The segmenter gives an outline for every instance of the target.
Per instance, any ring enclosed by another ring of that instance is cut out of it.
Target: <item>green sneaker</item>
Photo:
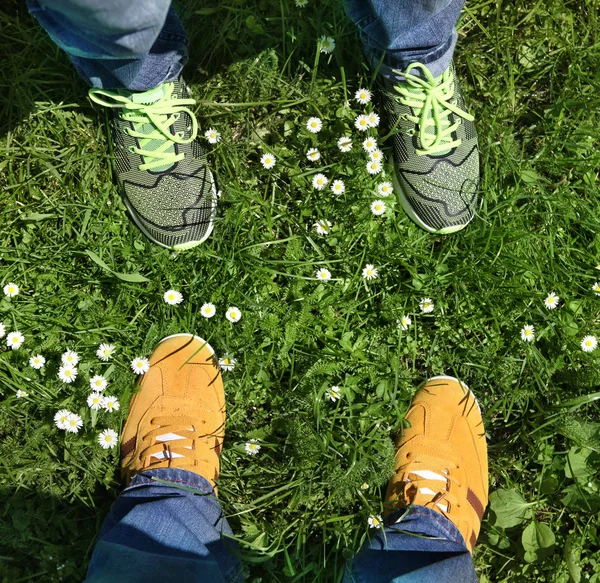
[[[382,95],[384,112],[390,128],[399,128],[393,137],[394,155],[394,183],[402,206],[411,219],[422,228],[431,233],[448,234],[461,230],[472,220],[475,214],[479,176],[479,157],[477,137],[472,116],[467,113],[453,64],[440,77],[434,78],[426,66],[414,62],[403,72],[395,71],[404,76],[405,80],[394,84],[384,80]],[[419,76],[409,73],[414,69],[418,70]]]
[[[198,124],[194,114],[188,107],[196,103],[190,97],[185,83],[180,79],[175,82],[164,83],[154,89],[143,92],[133,92],[124,90],[112,91],[91,88],[88,95],[95,103],[112,109],[111,133],[115,173],[126,205],[134,221],[145,235],[156,244],[175,250],[189,249],[203,242],[212,231],[217,199],[215,183],[207,162],[204,150],[197,139]]]

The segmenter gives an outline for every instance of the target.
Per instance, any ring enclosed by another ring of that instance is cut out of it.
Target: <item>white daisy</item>
[[[19,389],[16,393],[16,397],[19,398],[27,397],[28,395],[28,393],[24,391]]]
[[[322,122],[320,118],[316,117],[310,117],[307,121],[306,126],[307,130],[312,133],[318,133],[322,128]]]
[[[368,173],[372,175],[374,175],[379,174],[382,170],[382,163],[379,161],[375,160],[371,160],[367,162],[366,167]]]
[[[98,410],[102,407],[103,403],[103,396],[98,392],[93,392],[88,395],[87,400],[87,404],[90,409],[94,410]]]
[[[19,331],[10,332],[7,336],[6,341],[6,345],[13,350],[19,349],[22,345],[24,341],[24,336]]]
[[[229,307],[226,312],[226,316],[227,320],[233,323],[237,322],[241,319],[242,315],[241,311],[236,307]]]
[[[334,194],[339,194],[337,195],[344,193],[345,189],[345,185],[343,181],[341,180],[334,180],[331,186],[331,189]]]
[[[322,219],[318,221],[313,225],[317,234],[325,236],[329,234],[332,224],[328,219]]]
[[[102,398],[101,405],[103,409],[109,412],[118,411],[120,406],[118,399],[114,396],[106,396]]]
[[[391,183],[386,181],[387,182],[383,182],[378,185],[378,192],[380,196],[385,197],[389,196],[389,195],[393,194],[393,187]]]
[[[321,53],[329,54],[333,52],[335,48],[335,42],[334,38],[330,37],[322,36],[318,41]]]
[[[360,487],[361,491],[362,489],[363,491],[368,489],[369,487],[368,483],[364,482]]]
[[[328,183],[328,179],[324,174],[320,173],[318,173],[313,177],[312,182],[313,187],[318,190],[323,190],[326,186]]]
[[[367,152],[372,152],[377,149],[377,142],[375,138],[371,137],[367,137],[363,142],[362,145],[363,149]]]
[[[261,446],[258,444],[256,439],[250,439],[245,445],[245,450],[248,455],[252,455],[253,456],[259,453]]]
[[[201,307],[200,311],[202,316],[208,319],[213,317],[214,316],[216,312],[216,308],[214,304],[210,303],[206,303],[201,306]]]
[[[398,322],[402,330],[407,330],[410,326],[412,323],[412,321],[410,317],[406,315],[404,315]]]
[[[315,277],[320,280],[325,281],[329,281],[331,278],[331,273],[328,269],[324,268],[321,268],[315,272]]]
[[[369,280],[374,279],[378,277],[378,269],[376,268],[371,264],[367,264],[364,268],[362,272],[362,274],[363,278]]]
[[[345,137],[340,137],[337,142],[337,146],[340,151],[343,152],[349,152],[352,148],[352,142],[350,138],[343,136]]]
[[[386,210],[386,205],[384,201],[380,200],[376,200],[372,202],[371,207],[371,211],[373,215],[379,216],[384,214]]]
[[[59,368],[58,375],[61,381],[68,384],[72,383],[76,378],[78,374],[78,371],[76,367],[70,364],[64,364]]]
[[[66,429],[68,416],[71,415],[71,412],[65,409],[61,409],[55,414],[54,419],[55,424],[59,429],[64,430]]]
[[[46,360],[42,355],[38,354],[33,356],[29,359],[29,365],[36,370],[39,370],[44,367]]]
[[[67,432],[76,434],[82,426],[83,424],[82,418],[77,414],[71,412],[67,416],[65,424],[65,428]]]
[[[224,357],[219,360],[219,365],[221,369],[222,370],[226,371],[230,371],[234,369],[237,363],[237,360],[228,356]]]
[[[274,167],[276,163],[276,159],[275,156],[269,153],[264,153],[260,160],[260,161],[264,168],[266,169],[270,169]]]
[[[581,347],[584,352],[591,352],[596,348],[598,343],[596,337],[589,335],[583,338],[581,342]]]
[[[378,126],[380,122],[380,116],[375,113],[371,113],[367,115],[367,119],[369,126],[369,127],[373,127],[373,128]]]
[[[558,307],[558,306],[560,299],[554,292],[551,292],[544,300],[544,304],[547,309],[552,310]]]
[[[183,302],[183,296],[180,291],[170,289],[164,293],[163,297],[165,302],[170,305],[177,305]]]
[[[374,151],[369,152],[369,156],[370,160],[382,162],[385,159],[382,151],[378,149],[372,150]]]
[[[73,351],[69,350],[68,350],[62,354],[61,359],[62,363],[65,365],[70,365],[75,366],[77,365],[79,361],[79,357],[77,353]]]
[[[420,302],[419,304],[420,308],[423,313],[429,313],[433,312],[434,308],[434,302],[429,298],[423,298]]]
[[[108,383],[107,379],[101,375],[96,375],[91,378],[89,382],[91,390],[101,392],[107,387]]]
[[[149,360],[144,357],[136,357],[131,361],[130,366],[134,373],[140,375],[144,374],[149,371],[150,365]]]
[[[523,341],[530,342],[534,340],[535,334],[534,326],[532,325],[525,325],[521,330],[520,332],[521,338]]]
[[[114,430],[110,429],[104,429],[98,436],[98,442],[100,446],[104,449],[112,449],[117,445],[118,441],[118,434]]]
[[[362,132],[363,132],[369,129],[370,125],[369,126],[369,121],[367,116],[363,114],[356,116],[354,124],[357,129]]]
[[[307,6],[308,2],[308,0],[295,0],[295,3],[296,7],[303,8]]]
[[[357,102],[364,105],[365,104],[369,103],[371,100],[372,96],[371,92],[366,89],[360,88],[356,91],[355,96],[356,97],[354,97]]]
[[[378,515],[370,515],[368,519],[368,524],[370,528],[380,529],[382,525],[382,517]]]
[[[339,386],[332,386],[331,388],[326,391],[325,396],[327,398],[334,402],[338,401],[341,397],[341,390]]]
[[[211,144],[215,144],[219,142],[221,138],[221,134],[216,130],[212,128],[209,128],[204,134],[206,138]]]
[[[311,148],[307,151],[306,156],[309,161],[317,161],[319,160],[321,156],[320,151],[316,148]]]
[[[14,297],[19,294],[19,288],[16,284],[11,282],[11,283],[6,284],[3,289],[4,293],[7,297]]]
[[[112,356],[115,350],[115,346],[111,344],[105,343],[101,343],[96,351],[96,355],[103,361],[108,361]]]
[[[4,337],[6,333],[6,329],[3,323],[0,323],[0,338],[2,338]]]
[[[593,286],[592,287],[592,291],[594,291],[595,295],[600,296],[600,282],[595,282]]]

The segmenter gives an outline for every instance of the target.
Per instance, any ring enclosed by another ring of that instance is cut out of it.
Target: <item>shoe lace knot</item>
[[[167,169],[177,162],[183,160],[186,155],[182,152],[176,153],[175,144],[185,145],[190,143],[196,139],[198,128],[196,117],[189,107],[197,102],[190,98],[179,99],[173,94],[174,88],[174,83],[166,83],[161,87],[163,95],[158,99],[150,103],[143,103],[132,98],[134,94],[128,97],[118,92],[101,89],[90,89],[89,94],[91,100],[102,106],[112,108],[119,108],[124,110],[120,115],[123,120],[131,123],[131,127],[125,127],[123,131],[128,135],[138,140],[139,146],[130,146],[129,150],[141,156],[144,161],[138,167],[140,171],[163,169]],[[172,127],[182,114],[188,115],[192,123],[188,127],[190,133],[187,138],[184,132],[178,132],[172,131]]]
[[[415,115],[407,114],[406,118],[419,127],[418,136],[421,147],[415,150],[418,155],[429,155],[442,153],[460,145],[461,139],[454,139],[452,135],[461,123],[461,118],[472,122],[475,118],[452,102],[455,91],[455,82],[453,74],[449,68],[440,77],[434,78],[426,66],[420,63],[412,63],[404,72],[394,71],[404,77],[405,82],[398,83],[394,87],[399,94],[398,99],[400,103],[413,109]],[[449,118],[451,113],[459,118],[452,124]],[[414,69],[420,70],[420,74],[416,75],[409,73]]]

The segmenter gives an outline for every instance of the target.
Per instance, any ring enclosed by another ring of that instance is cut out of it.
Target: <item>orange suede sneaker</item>
[[[204,477],[214,486],[219,475],[219,458],[224,436],[225,418],[225,398],[221,375],[211,346],[203,340],[189,334],[178,334],[163,339],[150,357],[150,369],[140,379],[138,391],[132,401],[129,414],[122,434],[121,457],[121,471],[126,485],[134,474],[147,470],[162,468],[180,468],[194,472]]]
[[[395,474],[388,486],[386,497],[386,510],[388,514],[400,507],[414,505],[425,506],[440,513],[450,520],[460,531],[471,554],[480,530],[481,521],[488,502],[488,472],[486,438],[481,413],[473,393],[462,383],[452,377],[441,376],[428,380],[416,394],[406,417],[411,426],[404,429],[397,440],[396,465]]]

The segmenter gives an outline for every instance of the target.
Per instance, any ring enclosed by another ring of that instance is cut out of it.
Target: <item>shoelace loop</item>
[[[419,129],[418,135],[421,147],[415,151],[419,155],[429,155],[449,150],[462,144],[460,139],[452,139],[452,134],[461,123],[460,119],[450,125],[449,114],[453,113],[460,118],[473,121],[474,117],[450,102],[454,95],[454,83],[449,69],[442,75],[441,80],[434,77],[426,66],[420,63],[412,63],[405,72],[395,71],[405,77],[406,85],[398,84],[394,86],[400,95],[399,99],[402,104],[417,110],[418,115],[406,115],[408,120],[418,125]],[[413,68],[421,70],[421,75],[417,76],[410,73]],[[432,126],[434,130],[433,135],[427,131]]]

